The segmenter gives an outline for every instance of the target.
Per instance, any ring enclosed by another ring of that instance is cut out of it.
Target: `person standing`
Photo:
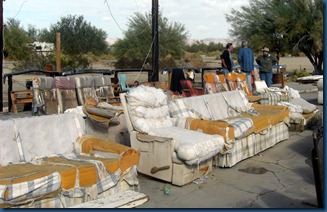
[[[224,74],[225,75],[233,70],[234,65],[232,57],[232,53],[233,47],[232,43],[227,43],[226,48],[221,55],[221,58],[222,70]]]
[[[270,87],[272,83],[273,72],[272,71],[272,66],[277,64],[277,58],[271,55],[270,56],[269,48],[265,47],[262,49],[263,53],[263,54],[257,57],[256,60],[257,64],[259,65],[259,69],[260,79],[265,81],[268,87]]]
[[[247,41],[242,41],[242,47],[238,53],[238,62],[240,66],[241,70],[241,72],[245,74],[246,76],[247,82],[251,91],[252,91],[252,84],[251,80],[254,69],[254,56],[253,52],[248,46]]]

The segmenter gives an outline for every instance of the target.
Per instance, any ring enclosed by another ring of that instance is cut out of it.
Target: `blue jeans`
[[[251,72],[241,72],[244,73],[246,75],[246,79],[250,89],[252,91],[251,77],[251,75],[252,77]]]
[[[228,72],[229,74],[229,70],[225,68],[222,68],[222,72],[224,75],[225,77]]]
[[[268,87],[270,87],[272,83],[272,81],[273,73],[271,72],[260,72],[260,79],[265,81]]]

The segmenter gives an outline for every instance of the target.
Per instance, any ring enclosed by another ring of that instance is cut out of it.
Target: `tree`
[[[24,60],[28,58],[31,52],[31,48],[28,47],[28,43],[32,42],[31,41],[23,27],[20,26],[20,22],[19,21],[12,18],[9,18],[5,25],[4,32],[4,52],[9,55],[7,56],[10,58],[14,60]]]
[[[40,35],[40,41],[56,43],[56,33],[59,32],[61,36],[61,50],[64,56],[62,59],[62,65],[67,65],[65,69],[86,68],[89,64],[86,54],[91,52],[96,55],[99,55],[108,52],[108,43],[106,42],[107,34],[104,30],[96,28],[89,23],[85,21],[83,16],[75,16],[69,15],[66,17],[62,17],[60,21],[55,24],[51,24],[50,28],[49,30],[45,29],[41,30]]]
[[[142,64],[151,63],[151,57],[147,57],[151,51],[152,41],[151,24],[152,18],[151,14],[147,13],[144,16],[140,13],[136,13],[129,19],[128,28],[124,33],[124,38],[119,40],[112,46],[113,50],[113,53],[118,60],[116,64],[117,69],[122,67],[127,68],[143,67]],[[187,34],[183,25],[176,22],[170,22],[160,14],[158,22],[159,26],[159,58],[161,67],[167,65],[171,66],[174,60],[183,58],[184,53],[183,48],[186,44]]]
[[[322,66],[323,62],[323,0],[250,0],[249,6],[244,6],[239,10],[235,10],[233,9],[230,15],[226,15],[227,22],[231,23],[232,27],[229,34],[240,40],[245,39],[249,41],[250,45],[253,49],[259,50],[265,45],[270,47],[276,51],[285,51],[290,52],[295,48],[297,48],[305,54],[313,65],[315,73],[323,74]]]

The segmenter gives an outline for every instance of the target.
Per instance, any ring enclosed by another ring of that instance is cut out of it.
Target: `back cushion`
[[[153,87],[149,87],[140,85],[127,93],[126,97],[127,97],[128,106],[131,122],[135,130],[142,132],[149,133],[152,128],[156,128],[167,127],[172,126],[172,122],[169,116],[169,112],[167,102],[167,97],[161,89],[157,89]]]
[[[75,81],[74,77],[69,77],[61,76],[59,77],[55,77],[55,87],[57,90],[57,94],[59,106],[58,112],[61,113],[62,113],[67,109],[74,108],[78,106],[78,105],[75,88]]]
[[[199,95],[201,96],[196,96],[185,98],[183,98],[184,103],[190,108],[191,108],[195,111],[199,113],[204,117],[206,117],[211,118],[211,114],[209,112],[204,99],[203,97],[206,96],[210,96],[208,95]]]
[[[75,80],[77,92],[77,96],[79,105],[84,105],[86,101],[86,99],[91,98],[95,98],[94,80],[92,76],[77,76],[79,77],[75,77]]]
[[[58,103],[54,87],[54,78],[52,77],[34,77],[33,82],[33,104],[44,104],[45,108],[45,113],[48,114],[54,114],[58,113]]]
[[[41,157],[53,155],[74,153],[74,143],[79,135],[83,135],[86,134],[86,130],[84,120],[82,117],[76,114],[66,113],[66,114],[39,116],[17,119],[13,120],[20,137],[23,151],[26,162],[30,162],[33,158],[37,157]]]
[[[12,120],[0,120],[0,165],[6,165],[9,163],[16,163],[20,161],[20,158],[17,144],[15,140],[17,133],[15,133],[14,124]]]
[[[114,96],[114,95],[111,83],[111,77],[109,76],[103,75],[105,76],[94,76],[94,86],[96,91],[96,95],[99,97],[106,98]]]

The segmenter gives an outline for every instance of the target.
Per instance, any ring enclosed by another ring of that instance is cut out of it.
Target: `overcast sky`
[[[73,15],[83,15],[85,20],[89,22],[94,26],[107,32],[109,38],[122,38],[123,34],[122,30],[125,30],[129,18],[136,12],[140,12],[143,14],[151,11],[152,0],[7,0],[3,2],[4,8],[4,23],[9,18],[14,18],[20,21],[21,25],[26,29],[28,24],[34,25],[37,29],[48,28],[51,24],[55,24],[62,16]],[[244,5],[248,5],[249,0],[159,0],[159,10],[162,11],[164,17],[167,17],[169,21],[175,21],[184,25],[189,33],[189,39],[201,40],[207,38],[222,38],[231,39],[228,34],[230,26],[226,21],[225,14],[230,12],[232,8],[237,9]],[[118,25],[115,23],[114,19],[117,21]],[[109,8],[113,14],[110,14]]]

